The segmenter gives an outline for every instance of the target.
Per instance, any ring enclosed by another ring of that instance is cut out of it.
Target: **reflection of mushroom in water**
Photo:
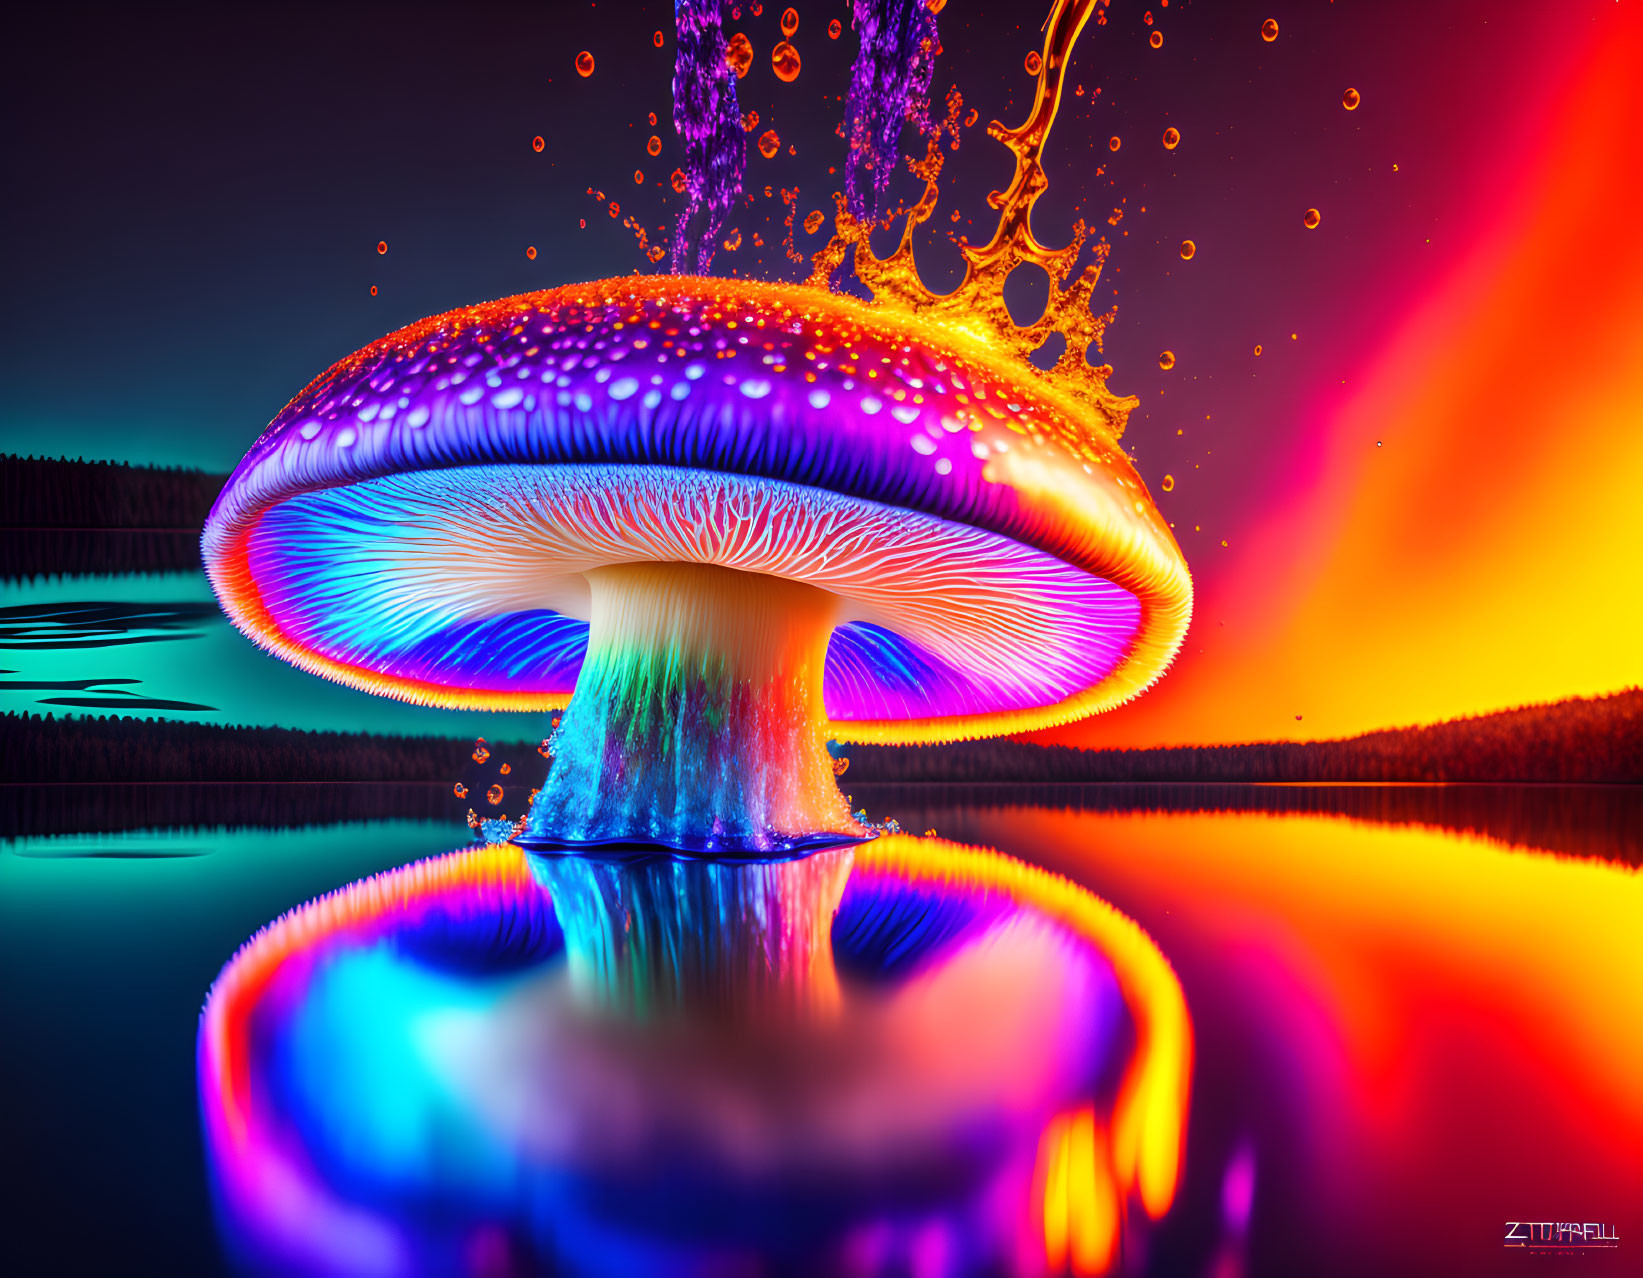
[[[382,339],[331,368],[283,410],[230,478],[204,530],[207,571],[231,619],[273,654],[345,684],[427,704],[515,709],[569,707],[527,838],[541,843],[636,842],[700,851],[781,851],[860,833],[836,787],[825,741],[936,742],[1041,728],[1110,707],[1142,691],[1174,656],[1190,614],[1190,578],[1173,539],[1121,448],[1081,402],[967,334],[809,288],[721,280],[632,278],[528,294],[430,318]]]

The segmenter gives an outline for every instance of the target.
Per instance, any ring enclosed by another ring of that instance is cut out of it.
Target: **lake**
[[[1409,821],[1395,823],[1300,812],[1113,810],[1088,802],[1016,804],[991,791],[960,802],[909,787],[878,812],[958,846],[996,849],[1080,884],[1136,923],[1179,979],[1194,1046],[1180,1180],[1159,1221],[1124,1220],[1112,1252],[1113,1271],[1158,1274],[1301,1274],[1633,1272],[1643,1209],[1643,891],[1636,869],[1570,837],[1529,847]],[[359,878],[463,846],[465,830],[443,821],[381,821],[262,829],[182,829],[19,838],[0,844],[0,968],[4,973],[8,1249],[26,1272],[228,1272],[202,1140],[195,1053],[201,1000],[245,939],[285,911]],[[1510,1224],[1525,1221],[1601,1222],[1620,1236],[1619,1249],[1527,1258],[1506,1245]],[[924,1231],[901,1251],[855,1251],[862,1272],[965,1272],[969,1234]],[[1067,1049],[1061,1037],[1023,1030],[1006,1059],[1028,1074]],[[469,1255],[473,1272],[507,1272],[513,1254],[500,1244]],[[1077,1211],[1056,1255],[1078,1269]],[[1097,972],[1088,1002],[1106,998]]]

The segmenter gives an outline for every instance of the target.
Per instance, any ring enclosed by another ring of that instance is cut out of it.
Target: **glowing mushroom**
[[[205,526],[204,555],[213,586],[233,622],[274,655],[352,687],[436,706],[567,710],[526,844],[633,842],[710,852],[780,852],[861,833],[837,788],[825,741],[935,742],[1030,730],[1085,716],[1133,697],[1159,675],[1179,647],[1190,614],[1191,580],[1172,536],[1122,449],[1069,394],[967,333],[809,287],[656,276],[613,280],[527,294],[433,317],[385,337],[335,365],[288,404],[235,470]]]

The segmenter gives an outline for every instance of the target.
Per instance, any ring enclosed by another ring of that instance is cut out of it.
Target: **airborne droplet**
[[[476,742],[471,756],[474,762],[482,764],[491,756],[485,738],[479,738]]]
[[[647,151],[651,156],[655,156],[659,155],[662,148],[662,143],[658,135],[652,135],[648,141],[647,146]]]
[[[824,214],[818,209],[807,215],[803,223],[804,230],[810,234],[815,234],[822,226],[824,219]]]
[[[1042,60],[1039,53],[1035,51],[1028,53],[1024,61],[1024,66],[1028,75],[1037,76],[1042,68]]]
[[[370,296],[374,297],[378,295],[378,288],[375,284],[371,285],[369,290]]]
[[[526,255],[529,260],[534,260],[538,254],[535,246],[528,246],[526,250]]]
[[[723,247],[728,251],[734,252],[741,246],[742,236],[740,229],[738,228],[733,230],[723,241]]]
[[[1176,357],[1172,351],[1166,350],[1161,352],[1158,358],[1159,367],[1164,370],[1168,370],[1174,367],[1176,361]]]
[[[1171,492],[1176,484],[1172,474],[1167,474],[1163,477],[1160,486],[1163,492]]]
[[[725,55],[726,62],[739,78],[744,77],[752,64],[753,50],[750,42],[745,34],[738,32],[733,35],[726,44]]]
[[[500,804],[504,796],[503,787],[499,784],[494,784],[488,788],[485,797],[490,805],[495,806]]]
[[[540,153],[545,149],[545,139],[540,135],[533,138],[532,143],[532,147],[535,152]]]
[[[575,66],[579,75],[585,78],[591,76],[594,70],[595,64],[593,56],[589,51],[584,50],[576,55]]]
[[[1355,110],[1361,102],[1361,96],[1355,88],[1347,88],[1344,93],[1342,99],[1342,105],[1347,111]]]
[[[773,71],[782,82],[790,83],[798,77],[801,69],[801,61],[799,53],[791,43],[784,40],[773,47],[771,57]]]
[[[453,788],[453,793],[456,798],[465,798],[468,792],[466,787],[462,782],[457,782]]]
[[[1162,139],[1163,143],[1166,149],[1172,150],[1176,148],[1181,140],[1179,131],[1173,127],[1165,129]]]
[[[682,169],[676,168],[671,175],[670,180],[673,188],[676,193],[682,193],[686,190],[687,180],[686,175]]]
[[[1153,49],[1157,49],[1161,48],[1164,41],[1162,32],[1158,30],[1153,30],[1149,37],[1149,43]]]
[[[828,31],[829,38],[835,40],[839,39],[842,31],[841,23],[837,18],[829,22]]]
[[[758,149],[765,158],[774,158],[780,147],[780,140],[776,131],[772,129],[762,134],[758,140]]]
[[[1319,225],[1321,221],[1321,216],[1319,212],[1316,208],[1310,208],[1306,210],[1303,218],[1304,224],[1307,229],[1316,229]]]
[[[1115,135],[1109,138],[1109,149],[1115,152],[1121,148],[1121,138]]]
[[[1279,27],[1276,19],[1268,18],[1261,27],[1261,35],[1264,41],[1269,42],[1275,41],[1278,35]]]
[[[1183,260],[1191,260],[1196,251],[1196,246],[1194,241],[1188,239],[1182,241],[1180,248],[1180,255]]]
[[[1262,354],[1263,348],[1261,344],[1256,344],[1253,349],[1253,353],[1257,358]]]
[[[788,7],[781,16],[780,25],[784,36],[791,37],[797,30],[799,23],[799,16],[795,8]]]
[[[634,180],[635,184],[642,185],[644,180],[642,170],[635,170],[634,175]]]
[[[388,247],[386,241],[379,241],[376,247],[376,251],[381,255],[386,254]]]
[[[656,48],[662,48],[664,44],[664,33],[660,30],[656,30],[653,36],[653,43]]]

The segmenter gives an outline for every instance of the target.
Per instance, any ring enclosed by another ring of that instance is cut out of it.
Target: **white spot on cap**
[[[826,408],[830,402],[830,393],[824,389],[816,388],[811,391],[808,398],[812,408],[819,410]]]
[[[945,476],[951,473],[953,466],[951,459],[944,457],[937,460],[935,464],[935,469],[937,474]]]
[[[418,405],[407,414],[406,423],[409,427],[419,428],[426,424],[430,417],[429,409],[424,405]]]
[[[676,401],[681,401],[689,396],[690,390],[689,382],[677,382],[671,388],[669,393],[671,398]]]
[[[336,445],[343,448],[352,447],[358,435],[353,427],[346,427],[339,432],[335,440]]]
[[[744,396],[751,399],[762,399],[770,393],[771,385],[769,381],[761,379],[745,379],[738,388]]]
[[[302,423],[298,432],[303,440],[311,440],[315,438],[323,427],[319,421],[311,419]]]
[[[636,378],[630,377],[623,377],[612,383],[609,388],[609,393],[611,398],[618,401],[623,401],[634,395],[639,390],[639,384]]]
[[[485,386],[476,384],[461,393],[458,398],[463,405],[473,405],[484,395]]]
[[[700,379],[705,373],[705,366],[699,363],[693,363],[686,368],[685,373],[686,378],[692,381]]]
[[[919,418],[919,410],[909,405],[897,405],[892,407],[891,414],[895,419],[903,424],[911,424]]]
[[[506,409],[514,407],[522,401],[524,396],[523,390],[517,385],[498,392],[491,397],[491,404],[498,409]]]
[[[882,401],[872,396],[864,396],[860,402],[861,411],[868,415],[875,415],[883,408]]]
[[[660,391],[654,388],[647,391],[643,397],[642,402],[643,406],[647,409],[654,409],[659,406],[662,396]]]
[[[920,435],[912,438],[910,442],[913,449],[922,455],[928,456],[933,454],[936,450],[936,444],[926,436]]]

